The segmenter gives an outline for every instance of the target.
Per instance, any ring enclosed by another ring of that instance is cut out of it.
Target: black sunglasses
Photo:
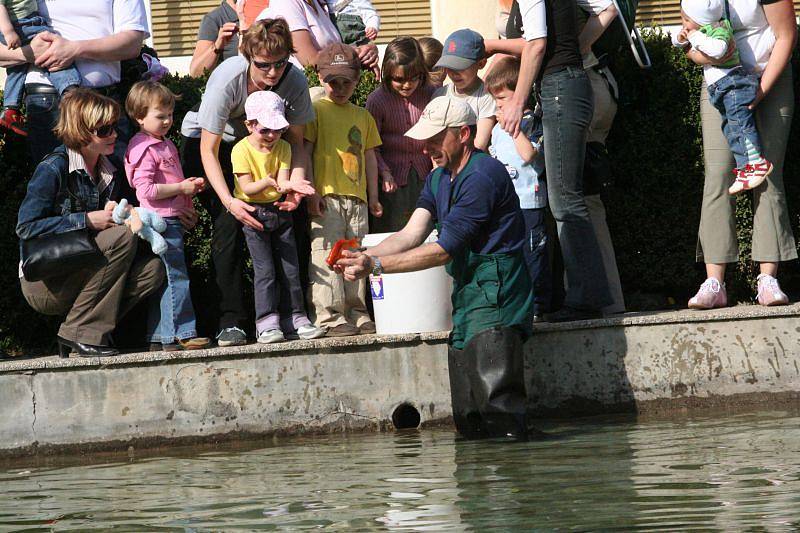
[[[402,84],[403,83],[411,83],[419,81],[424,77],[420,74],[415,76],[409,77],[400,77],[390,76],[391,81]]]
[[[273,62],[263,62],[252,60],[252,64],[259,70],[267,72],[272,69],[279,70],[285,67],[289,61],[289,57],[288,56],[280,60]]]
[[[116,128],[117,124],[113,123],[111,124],[107,124],[99,127],[95,129],[93,133],[100,138],[105,138],[109,137],[116,132]]]
[[[266,128],[262,128],[257,130],[258,133],[263,136],[269,134],[267,133],[273,132],[280,135],[286,132],[288,128],[274,129]]]

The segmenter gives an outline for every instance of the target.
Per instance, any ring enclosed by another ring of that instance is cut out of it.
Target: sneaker
[[[328,337],[342,337],[358,335],[360,332],[359,328],[348,323],[344,323],[337,326],[328,329],[326,335]]]
[[[729,194],[734,195],[743,191],[754,189],[762,184],[773,170],[773,164],[762,157],[761,159],[752,165],[746,165],[744,169],[735,169],[736,179],[733,184],[729,189]]]
[[[237,327],[229,327],[223,329],[216,337],[218,346],[222,347],[243,345],[247,343],[247,338],[245,332],[241,329]]]
[[[27,132],[24,130],[25,118],[23,114],[19,110],[11,108],[5,108],[0,115],[0,126],[10,130],[22,136],[28,136]]]
[[[359,326],[359,334],[376,334],[376,324],[372,321],[368,321]]]
[[[714,278],[709,278],[704,281],[696,295],[689,300],[688,305],[690,309],[704,310],[723,307],[727,306],[727,297],[725,285]]]
[[[296,331],[296,335],[301,339],[305,340],[309,340],[319,338],[325,335],[326,333],[325,329],[315,326],[312,324],[309,324],[298,327]]]
[[[263,344],[269,344],[274,343],[281,342],[286,340],[283,333],[280,329],[270,329],[262,332],[258,335],[257,342]]]
[[[757,285],[758,289],[757,296],[758,303],[763,306],[770,306],[787,305],[789,302],[788,296],[781,290],[776,278],[767,274],[760,274],[757,278]]]

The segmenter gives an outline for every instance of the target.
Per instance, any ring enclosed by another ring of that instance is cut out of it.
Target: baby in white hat
[[[717,108],[722,117],[722,127],[736,162],[736,168],[732,170],[736,178],[728,190],[731,195],[760,186],[773,170],[773,165],[763,157],[760,139],[756,126],[754,112],[750,107],[756,98],[760,84],[759,77],[746,71],[741,64],[734,37],[734,32],[725,8],[727,0],[681,0],[682,30],[673,36],[673,43],[686,51],[688,57],[696,63],[703,65],[705,82],[708,88],[710,102]]]

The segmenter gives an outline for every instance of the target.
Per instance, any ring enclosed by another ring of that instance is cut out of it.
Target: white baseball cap
[[[255,120],[263,127],[273,130],[280,130],[290,126],[284,115],[285,111],[285,106],[283,100],[275,93],[271,91],[257,91],[249,95],[245,103],[245,111],[247,120]]]
[[[405,136],[418,140],[426,140],[436,135],[447,128],[473,125],[477,124],[477,117],[471,108],[464,102],[458,99],[446,96],[440,96],[431,100],[423,111],[418,122],[406,132]]]
[[[681,8],[686,16],[699,25],[703,26],[716,23],[723,18],[723,0],[681,0]]]

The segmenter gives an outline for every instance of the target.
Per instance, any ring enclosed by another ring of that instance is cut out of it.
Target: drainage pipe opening
[[[419,427],[421,419],[419,411],[412,405],[408,403],[404,403],[396,407],[392,415],[392,423],[396,429],[411,429]]]

